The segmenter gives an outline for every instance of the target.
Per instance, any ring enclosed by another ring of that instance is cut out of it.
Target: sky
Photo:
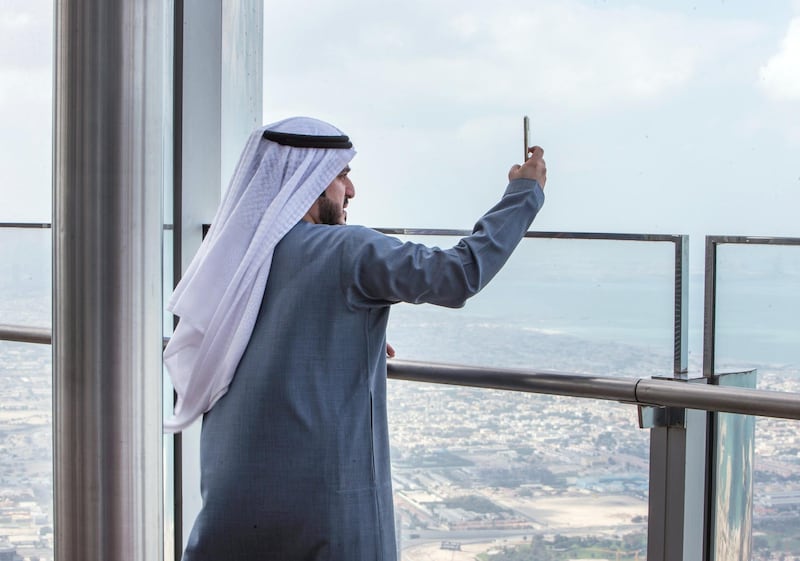
[[[504,188],[507,169],[522,158],[522,116],[529,115],[533,140],[544,147],[548,168],[547,201],[533,228],[543,230],[631,232],[683,234],[736,234],[800,236],[797,217],[800,206],[800,3],[783,1],[623,2],[579,0],[493,1],[408,0],[402,3],[344,0],[311,12],[303,4],[269,0],[265,6],[265,43],[264,110],[267,123],[292,114],[308,114],[330,119],[352,137],[359,152],[351,167],[357,191],[348,220],[371,225],[468,228]]]
[[[688,234],[698,242],[707,234],[800,236],[797,217],[800,206],[800,0],[629,1],[557,0],[510,1],[432,0],[343,0],[313,3],[265,0],[264,122],[272,122],[291,115],[311,115],[331,121],[351,136],[359,153],[351,167],[358,195],[350,205],[349,222],[377,226],[469,228],[505,188],[508,168],[522,159],[522,116],[530,116],[532,140],[543,147],[548,167],[547,202],[533,226],[538,230]],[[0,11],[0,221],[50,221],[52,97],[52,1],[1,0]]]

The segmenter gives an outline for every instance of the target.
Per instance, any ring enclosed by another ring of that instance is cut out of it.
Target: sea
[[[662,375],[671,373],[674,332],[674,253],[672,243],[594,240],[525,239],[501,272],[483,291],[468,301],[463,309],[451,310],[425,305],[400,304],[393,309],[389,337],[404,357],[417,360],[457,361],[536,368],[559,366],[559,359],[543,352],[535,341],[555,341],[557,346],[579,344],[587,350],[597,346],[610,356],[614,346],[637,348],[669,357]],[[716,305],[716,360],[725,363],[800,364],[800,246],[752,245],[721,245],[718,258]],[[0,323],[46,326],[50,324],[51,233],[49,229],[0,229]],[[705,317],[703,270],[689,273],[687,341],[690,356],[701,358]],[[450,236],[405,236],[409,240],[447,248],[458,241]],[[605,363],[598,355],[585,366],[612,372],[619,361]],[[562,357],[566,365],[574,362],[568,357]]]

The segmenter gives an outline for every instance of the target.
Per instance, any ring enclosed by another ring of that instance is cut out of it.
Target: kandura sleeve
[[[352,275],[351,279],[344,279],[348,301],[355,307],[383,306],[399,302],[428,303],[449,307],[462,307],[467,299],[481,290],[497,273],[505,263],[524,235],[544,202],[544,193],[536,180],[516,179],[509,184],[501,200],[477,222],[471,235],[461,239],[453,248],[443,249],[407,242],[364,229],[354,236],[345,258],[349,261],[342,269],[343,273]]]

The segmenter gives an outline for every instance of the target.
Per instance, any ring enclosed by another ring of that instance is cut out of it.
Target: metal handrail
[[[51,229],[51,223],[16,222],[0,222],[0,229]]]
[[[800,394],[796,393],[709,385],[676,378],[638,378],[602,376],[543,370],[505,369],[390,359],[387,364],[388,376],[393,379],[481,388],[617,401],[631,404],[662,407],[677,407],[800,420]],[[9,325],[0,325],[0,340],[48,344],[52,341],[50,329]]]
[[[408,361],[392,359],[387,364],[389,378],[404,380],[575,397],[609,400],[639,405],[663,407],[676,407],[800,420],[800,393],[770,391],[692,383],[692,380],[673,378],[634,378],[588,375],[564,372],[493,368]]]
[[[16,325],[0,324],[0,340],[16,342],[42,344],[52,344],[51,330],[48,328],[33,327]]]
[[[24,343],[45,344],[52,344],[52,339],[51,330],[48,328],[3,324],[0,324],[0,341],[20,342]],[[169,337],[163,337],[163,346],[165,347],[169,340]]]
[[[19,222],[0,222],[0,229],[52,229],[52,223]],[[173,230],[173,224],[164,224],[164,230]]]

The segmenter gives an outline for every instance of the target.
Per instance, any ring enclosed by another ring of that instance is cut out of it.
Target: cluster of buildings
[[[502,530],[555,531],[535,505],[550,498],[583,496],[587,502],[602,497],[624,496],[647,503],[649,466],[649,431],[638,428],[635,406],[604,401],[390,381],[389,400],[396,508],[403,521],[404,537],[423,531],[458,532],[465,530]],[[776,419],[757,418],[755,439],[754,518],[756,532],[790,539],[800,519],[800,439],[795,422]],[[762,373],[760,385],[779,391],[800,392],[800,371],[779,369]],[[618,533],[646,530],[646,509],[616,522]],[[586,531],[597,531],[599,526],[593,525]],[[574,533],[574,526],[564,530]]]
[[[534,504],[544,497],[628,494],[646,504],[648,477],[648,432],[637,428],[636,410],[632,406],[594,400],[578,400],[558,397],[397,382],[390,382],[390,415],[396,508],[407,521],[406,534],[422,528],[445,531],[478,530],[543,529],[547,519],[519,505]],[[636,523],[646,526],[646,517],[640,517]]]
[[[438,539],[447,540],[447,533],[557,531],[535,507],[546,498],[625,496],[647,503],[649,458],[649,432],[638,428],[636,407],[613,402],[396,381],[389,382],[389,405],[396,508],[401,535],[407,538],[427,532],[440,532]],[[50,346],[0,342],[0,527],[0,561],[51,561],[53,544],[51,395]],[[795,422],[759,418],[756,423],[755,532],[770,532],[770,523],[793,528],[800,522],[800,441]],[[780,369],[761,374],[764,386],[781,391],[800,392],[800,372]],[[647,512],[618,521],[619,531],[645,530]]]
[[[53,557],[51,389],[50,358],[51,350],[49,346],[0,342],[1,359],[0,364],[0,561],[50,561]]]

